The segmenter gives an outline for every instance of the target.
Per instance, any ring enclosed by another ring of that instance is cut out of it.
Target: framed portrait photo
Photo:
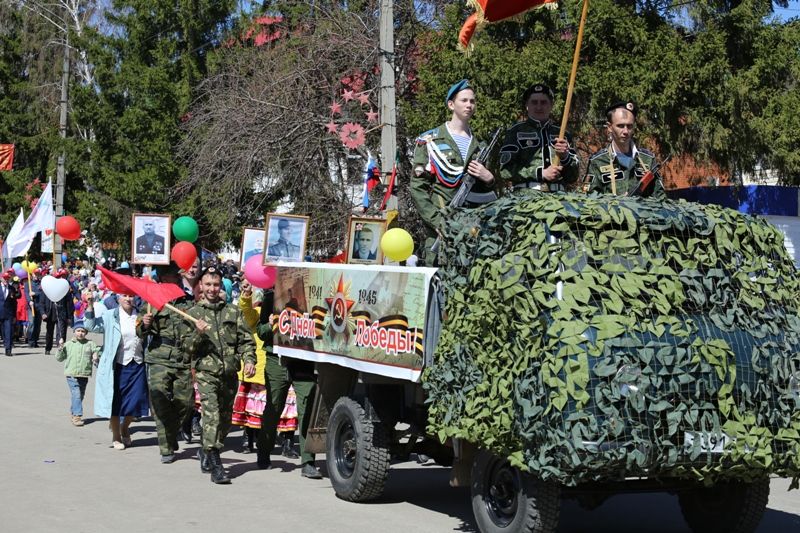
[[[246,261],[255,255],[262,257],[265,251],[266,231],[264,228],[244,227],[241,246],[240,261],[240,268],[243,269]]]
[[[304,260],[309,222],[309,217],[274,213],[267,213],[266,218],[266,230],[267,234],[263,256],[264,264],[279,261],[300,262]]]
[[[131,255],[133,264],[166,265],[170,264],[171,240],[171,216],[164,214],[150,214],[134,213],[132,217],[132,248]]]
[[[348,230],[348,238],[346,251],[347,261],[350,264],[382,264],[383,260],[383,255],[380,246],[380,241],[386,230],[386,219],[351,217],[349,221]]]

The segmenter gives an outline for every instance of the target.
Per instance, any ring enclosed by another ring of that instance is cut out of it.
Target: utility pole
[[[67,129],[67,119],[68,87],[70,67],[70,51],[69,47],[67,19],[65,15],[64,51],[63,55],[61,88],[59,132],[62,141],[66,139]],[[62,150],[58,158],[57,169],[56,192],[54,210],[56,218],[64,215],[64,208],[63,206],[66,181],[65,172],[65,150],[62,146]],[[53,251],[54,251],[53,262],[56,268],[60,267],[61,263],[61,245],[60,238],[54,234]]]
[[[381,170],[385,182],[392,171],[395,161],[397,149],[396,130],[395,74],[394,37],[393,0],[381,0],[380,11],[380,36],[379,34],[381,80],[380,101],[380,118],[382,126],[381,135]]]

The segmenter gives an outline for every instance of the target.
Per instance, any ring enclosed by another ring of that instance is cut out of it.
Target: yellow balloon
[[[22,268],[28,273],[32,273],[38,268],[38,264],[34,262],[30,262],[26,260],[21,263]]]
[[[414,249],[414,244],[413,239],[407,231],[401,228],[394,228],[387,231],[380,240],[380,245],[384,255],[393,261],[404,261],[410,257]]]

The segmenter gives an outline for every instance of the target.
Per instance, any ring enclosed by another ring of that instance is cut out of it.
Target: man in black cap
[[[589,192],[609,193],[618,195],[651,196],[658,198],[665,198],[661,175],[652,169],[656,162],[654,153],[637,147],[633,139],[637,109],[633,102],[616,102],[608,107],[606,113],[609,144],[591,156],[584,182]]]
[[[579,173],[579,162],[576,152],[570,147],[571,135],[565,134],[566,139],[559,139],[559,127],[552,121],[550,116],[554,101],[554,93],[546,84],[540,83],[531,86],[524,92],[522,100],[527,116],[526,120],[517,123],[508,129],[500,153],[501,177],[515,189],[529,188],[542,191],[557,191],[564,190],[564,185],[576,181]]]
[[[476,178],[466,205],[472,207],[497,199],[493,189],[495,177],[492,172],[476,160],[480,152],[481,144],[471,131],[470,122],[476,111],[475,93],[468,80],[464,79],[451,86],[447,93],[445,102],[451,114],[451,120],[417,137],[413,158],[413,174],[411,180],[411,195],[420,216],[426,227],[428,236],[425,247],[428,256],[442,222],[442,211],[449,203],[461,186],[463,176],[468,173]],[[433,266],[435,259],[426,256],[426,264]]]
[[[142,321],[137,327],[137,334],[146,343],[145,360],[147,367],[147,378],[151,402],[157,433],[161,463],[168,464],[175,460],[175,453],[178,449],[178,438],[181,427],[193,411],[194,393],[191,371],[191,356],[182,347],[180,341],[183,328],[187,328],[185,319],[165,306],[161,311],[144,313]],[[181,285],[180,268],[173,262],[168,265],[156,266],[159,282]],[[173,302],[176,307],[185,311],[192,305],[192,299],[187,295]]]
[[[282,218],[278,222],[279,239],[274,243],[270,244],[268,248],[268,255],[275,257],[283,257],[291,259],[299,260],[300,247],[290,242],[291,234],[291,228],[289,220]]]

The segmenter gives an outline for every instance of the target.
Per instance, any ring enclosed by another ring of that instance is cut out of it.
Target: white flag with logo
[[[53,230],[55,225],[55,217],[54,213],[51,182],[48,183],[32,212],[24,224],[20,232],[15,241],[9,239],[10,243],[9,248],[14,247],[16,252],[13,257],[24,255],[27,251],[36,234],[41,231]]]

